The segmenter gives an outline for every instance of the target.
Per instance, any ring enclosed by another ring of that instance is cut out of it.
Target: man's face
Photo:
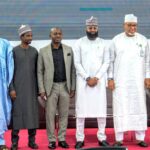
[[[55,28],[51,30],[50,36],[52,40],[53,43],[60,43],[62,39],[62,33],[61,29],[57,28]]]
[[[128,23],[124,23],[124,30],[127,36],[134,36],[136,31],[137,31],[137,23],[131,22],[126,22]]]
[[[87,26],[86,29],[86,33],[88,38],[92,40],[94,40],[98,35],[98,26],[92,25],[91,26]]]
[[[22,35],[21,38],[22,42],[26,44],[30,44],[32,40],[32,32],[30,32],[32,31],[28,32]]]

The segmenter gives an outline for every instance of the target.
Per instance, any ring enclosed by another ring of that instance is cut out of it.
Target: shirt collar
[[[62,45],[61,42],[58,48],[58,49],[62,49]],[[51,42],[51,47],[52,49],[56,49],[57,48],[53,48],[53,44]]]

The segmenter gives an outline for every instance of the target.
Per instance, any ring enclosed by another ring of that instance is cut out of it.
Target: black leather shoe
[[[124,144],[120,141],[118,141],[114,143],[113,146],[116,147],[120,147]]]
[[[104,146],[105,147],[109,146],[109,143],[105,140],[101,141],[98,141],[98,143],[100,146]]]
[[[63,148],[69,148],[69,145],[65,142],[67,141],[60,141],[58,142],[58,146],[59,146]]]
[[[84,142],[82,141],[77,141],[75,147],[77,149],[82,148],[84,146]]]
[[[12,143],[11,150],[18,150],[18,143]]]
[[[141,147],[148,147],[148,144],[146,142],[142,141],[141,141],[136,145],[139,145]]]
[[[29,141],[28,146],[33,149],[38,149],[38,145],[34,142],[30,142]]]
[[[56,142],[49,142],[48,148],[51,149],[55,149],[56,147]]]

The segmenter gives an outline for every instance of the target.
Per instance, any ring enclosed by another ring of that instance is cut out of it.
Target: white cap
[[[133,22],[137,23],[137,17],[133,14],[126,14],[124,19],[124,23],[129,22]]]

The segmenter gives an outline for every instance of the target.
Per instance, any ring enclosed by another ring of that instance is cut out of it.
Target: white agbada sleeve
[[[74,64],[76,69],[76,73],[81,76],[85,81],[88,76],[89,78],[89,76],[84,69],[82,65],[81,51],[80,46],[80,40],[78,40],[75,45],[73,50],[74,54]]]
[[[103,62],[101,67],[96,75],[97,78],[100,79],[102,78],[105,73],[106,73],[109,66],[110,60],[109,48],[105,48],[104,51],[103,58]]]
[[[114,78],[114,68],[115,54],[115,46],[114,41],[112,41],[109,47],[110,63],[108,70],[108,78]]]
[[[147,43],[145,51],[145,67],[146,71],[145,74],[145,78],[150,78],[150,51],[148,43]]]

